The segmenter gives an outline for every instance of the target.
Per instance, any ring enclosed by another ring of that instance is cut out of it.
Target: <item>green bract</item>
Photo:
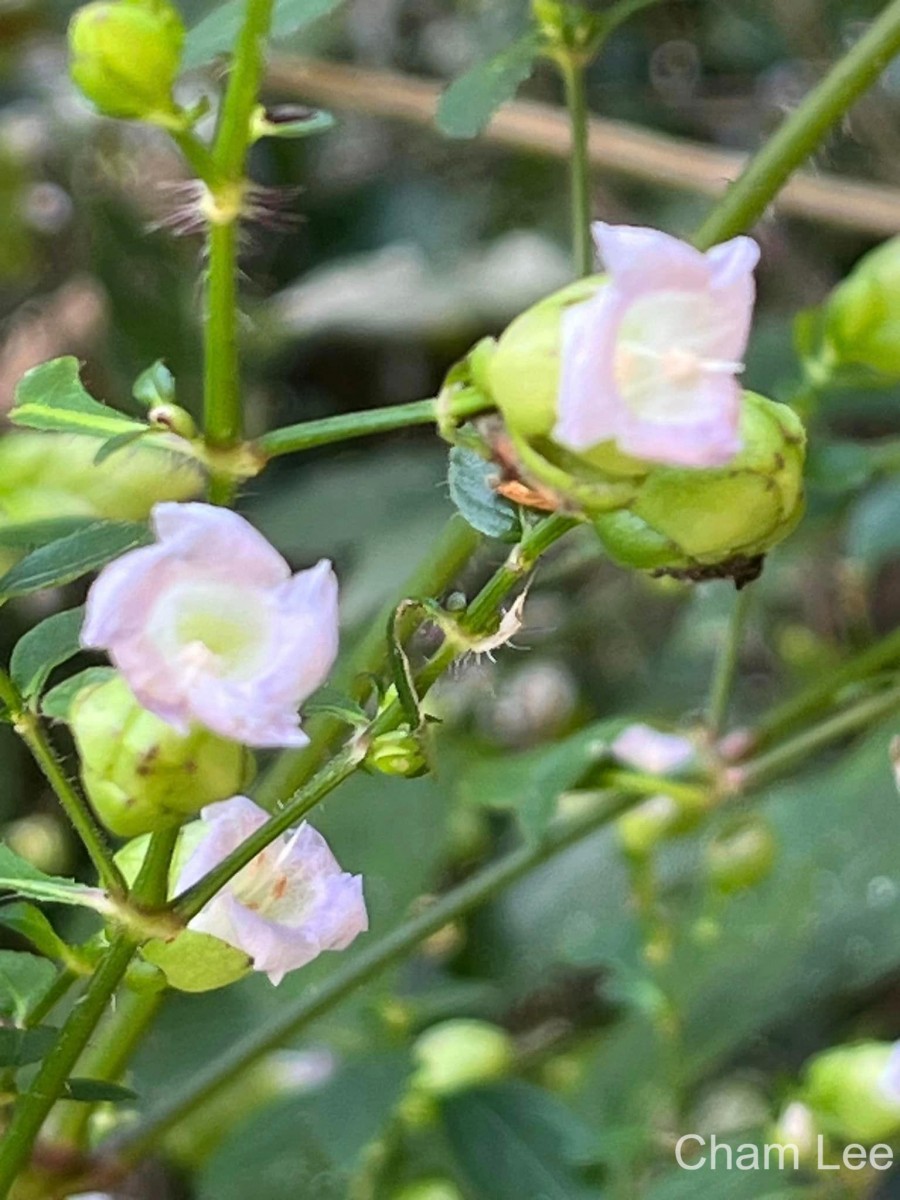
[[[120,676],[82,690],[73,703],[69,719],[81,759],[82,782],[99,817],[115,835],[132,837],[182,823],[206,805],[239,793],[246,780],[249,757],[244,748],[198,727],[185,737],[139,705]]]
[[[890,240],[863,257],[851,274],[834,290],[826,303],[824,329],[827,352],[840,364],[862,365],[888,377],[900,377],[900,236]]]
[[[76,11],[69,25],[70,69],[72,78],[83,93],[103,114],[114,117],[142,119],[172,127],[182,127],[184,120],[171,93],[180,69],[185,30],[178,11],[163,0],[97,0]]]
[[[806,1068],[804,1099],[814,1114],[817,1124],[834,1137],[871,1143],[894,1137],[900,1132],[900,1098],[885,1085],[885,1072],[895,1048],[891,1043],[869,1041],[831,1049],[815,1057]]]
[[[727,467],[712,469],[653,467],[637,487],[633,499],[618,511],[598,515],[593,523],[610,557],[621,565],[699,577],[718,574],[733,574],[739,579],[744,568],[752,578],[753,563],[791,532],[804,512],[802,479],[805,454],[805,432],[799,419],[788,407],[746,392],[742,417],[743,449]]]

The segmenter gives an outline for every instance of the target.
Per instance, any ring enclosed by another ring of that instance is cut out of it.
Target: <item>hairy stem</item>
[[[85,847],[97,872],[101,884],[113,894],[125,895],[126,884],[113,859],[112,852],[85,799],[70,781],[43,729],[39,719],[27,706],[7,673],[0,669],[0,699],[9,711],[15,730],[26,744],[58,799],[60,804]]]
[[[852,48],[827,74],[754,157],[704,223],[694,239],[699,248],[705,249],[743,232],[755,224],[796,168],[801,165],[818,149],[828,132],[875,81],[900,51],[900,0],[892,0],[877,19],[873,21]]]

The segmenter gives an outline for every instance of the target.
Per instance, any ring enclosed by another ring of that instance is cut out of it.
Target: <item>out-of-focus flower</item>
[[[659,775],[665,775],[678,770],[691,762],[695,755],[695,747],[689,739],[681,735],[665,733],[643,723],[637,723],[627,727],[611,744],[612,754],[621,762],[638,770]]]
[[[444,1021],[431,1027],[419,1036],[413,1047],[413,1056],[417,1066],[412,1081],[415,1089],[431,1096],[444,1096],[501,1078],[509,1074],[514,1062],[514,1045],[508,1033],[500,1027],[480,1020],[461,1018]]]
[[[324,950],[342,950],[369,927],[361,877],[343,872],[320,833],[304,822],[293,833],[277,840],[253,859],[189,922],[189,929],[212,935],[251,956],[255,970],[265,972],[276,986],[288,972],[308,964]],[[185,865],[176,884],[176,895],[185,891],[232,852],[268,820],[269,814],[244,796],[237,796],[202,809],[201,817],[209,829]]]
[[[156,506],[151,517],[158,543],[126,553],[103,570],[89,592],[81,643],[86,647],[106,650],[143,706],[185,734],[195,722],[233,741],[256,747],[305,745],[308,739],[299,726],[297,706],[324,682],[336,656],[338,641],[337,580],[328,561],[292,576],[288,564],[246,520],[229,511],[206,504],[162,504]]]
[[[900,1043],[865,1041],[850,1045],[834,1047],[814,1057],[806,1067],[803,1098],[812,1110],[818,1124],[832,1137],[871,1143],[895,1137],[900,1131]]]
[[[900,237],[894,237],[865,255],[846,279],[831,293],[824,308],[824,344],[822,352],[826,369],[839,365],[860,365],[892,379],[900,376]]]
[[[609,274],[609,282],[583,303],[570,307],[563,315],[562,365],[555,439],[579,452],[606,441],[614,441],[620,450],[647,460],[691,467],[723,466],[739,451],[741,390],[735,377],[742,371],[755,297],[753,271],[760,257],[757,243],[743,236],[702,253],[686,243],[656,230],[596,223],[594,237]]]

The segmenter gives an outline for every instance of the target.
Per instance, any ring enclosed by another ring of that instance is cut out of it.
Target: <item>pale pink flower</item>
[[[369,928],[361,877],[343,872],[323,837],[304,821],[294,832],[277,839],[231,879],[188,924],[190,929],[211,935],[250,955],[255,970],[265,972],[275,986],[291,971],[309,963],[323,951],[344,949]],[[200,815],[208,830],[187,861],[177,881],[176,896],[185,891],[232,852],[269,819],[269,814],[243,795],[205,807]]]
[[[612,743],[611,752],[619,761],[637,770],[658,775],[666,775],[682,768],[693,760],[695,753],[694,745],[689,739],[681,735],[665,733],[645,724],[637,723],[627,727]]]
[[[81,640],[84,647],[106,650],[142,705],[183,733],[196,723],[237,742],[256,747],[305,745],[308,739],[299,727],[298,706],[325,681],[336,656],[338,643],[337,581],[328,561],[292,576],[288,564],[248,522],[229,510],[198,503],[160,503],[151,512],[157,544],[128,552],[105,568],[90,589]]]
[[[703,253],[683,241],[656,230],[596,223],[592,230],[609,278],[590,300],[569,308],[564,314],[561,377],[555,438],[571,450],[582,451],[611,440],[625,453],[656,462],[693,467],[715,467],[727,463],[741,448],[739,428],[742,392],[736,376],[742,372],[755,298],[753,271],[760,257],[757,243],[741,236]]]

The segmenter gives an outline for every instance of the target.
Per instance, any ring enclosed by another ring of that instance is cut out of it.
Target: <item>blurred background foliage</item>
[[[592,836],[470,919],[432,939],[408,965],[365,990],[219,1102],[214,1117],[183,1124],[172,1138],[175,1159],[191,1178],[151,1169],[132,1183],[137,1195],[191,1194],[207,1200],[392,1196],[416,1180],[440,1176],[471,1200],[650,1196],[770,1197],[819,1184],[806,1176],[675,1171],[667,1134],[675,1127],[753,1140],[768,1126],[804,1059],[822,1047],[858,1036],[900,1038],[900,828],[885,727],[817,759],[756,803],[777,837],[774,870],[755,889],[723,899],[703,871],[704,847],[725,819],[717,816],[661,856],[662,899],[673,950],[662,974],[647,967],[643,923],[615,831]],[[380,119],[333,105],[339,124],[322,138],[257,146],[252,173],[283,192],[280,212],[248,233],[243,261],[250,430],[434,394],[448,366],[480,336],[498,332],[517,311],[569,278],[566,164],[530,151],[442,138],[432,125]],[[592,538],[573,537],[538,575],[516,649],[467,665],[440,686],[434,708],[443,719],[434,779],[355,778],[325,803],[316,818],[346,868],[365,873],[374,931],[382,932],[515,838],[528,801],[553,805],[560,785],[534,768],[565,738],[610,716],[689,722],[699,714],[729,599],[727,584],[691,588],[625,573],[604,562]],[[133,378],[159,356],[174,370],[180,404],[196,409],[200,385],[197,239],[173,237],[165,224],[183,200],[184,167],[161,134],[92,116],[66,80],[63,37],[68,6],[51,0],[0,0],[0,411],[26,367],[66,352],[80,356],[91,392],[127,408]],[[876,447],[900,433],[897,389],[830,393],[813,416],[808,516],[772,558],[755,594],[733,719],[742,724],[895,624],[900,598],[900,482]],[[754,150],[880,5],[874,0],[671,0],[639,15],[614,37],[589,75],[593,113],[730,150]],[[444,451],[428,429],[282,460],[248,488],[243,508],[298,567],[325,553],[338,563],[350,641],[426,552],[450,511]],[[526,20],[521,0],[352,0],[278,50],[444,82],[513,38]],[[792,316],[819,301],[876,239],[872,231],[772,215],[761,226],[760,309],[746,376],[753,389],[788,399],[798,383]],[[259,977],[203,997],[173,996],[140,1055],[133,1080],[142,1102],[166,1092],[270,1012],[335,968],[328,956],[273,990]],[[517,1077],[452,1097],[436,1123],[398,1122],[414,1036],[436,1020],[464,1016],[496,1021],[516,1038]],[[22,749],[0,728],[0,819],[5,839],[48,870],[82,870],[74,843]],[[900,188],[900,70],[894,67],[822,149],[813,168]],[[80,476],[67,451],[31,455],[27,435],[5,433],[0,441],[0,513],[73,511]],[[710,204],[698,194],[596,171],[594,214],[689,234]],[[80,598],[76,589],[7,606],[1,634],[4,653],[39,615]],[[108,461],[114,510],[137,467],[127,452]],[[459,583],[469,593],[506,551],[489,542]],[[558,80],[542,66],[522,96],[558,105]],[[681,1025],[677,1059],[656,1017],[664,993]],[[878,1195],[900,1195],[888,1177]]]

